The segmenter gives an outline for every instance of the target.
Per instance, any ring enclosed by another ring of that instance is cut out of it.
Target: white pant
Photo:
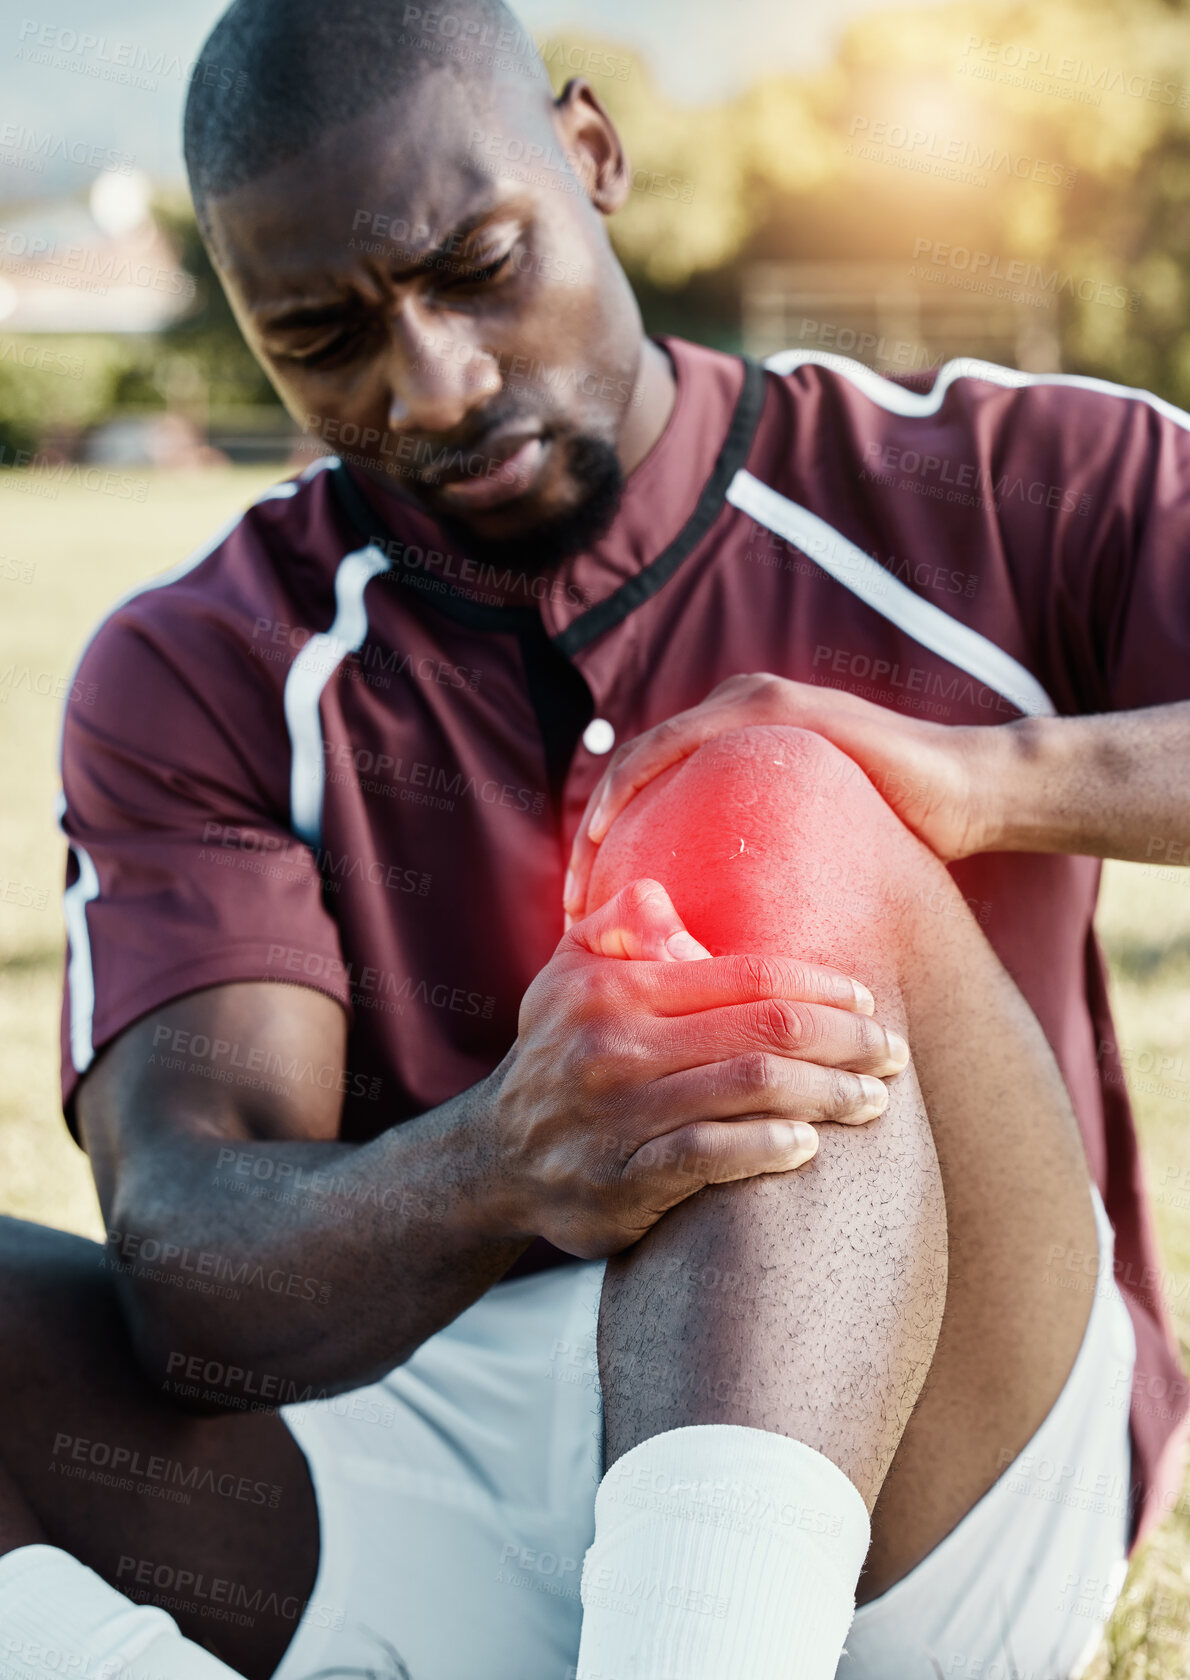
[[[603,1265],[578,1264],[498,1286],[383,1381],[335,1400],[288,1407],[283,1414],[310,1465],[319,1509],[322,1552],[314,1596],[274,1680],[309,1680],[325,1669],[377,1680],[572,1680],[579,1641],[581,1563],[593,1532],[593,1499],[600,1474],[601,1406],[594,1341]],[[1062,1393],[1032,1441],[952,1533],[902,1581],[856,1614],[837,1680],[1068,1680],[1088,1655],[1122,1585],[1128,1528],[1128,1411],[1135,1351],[1131,1322],[1112,1273],[1112,1232],[1096,1194],[1101,1256],[1095,1299],[1082,1347]]]

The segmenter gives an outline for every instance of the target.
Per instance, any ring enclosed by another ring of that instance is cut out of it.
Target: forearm
[[[109,1218],[109,1262],[117,1268],[131,1330],[146,1371],[184,1400],[202,1370],[192,1401],[241,1405],[243,1393],[290,1399],[307,1390],[333,1392],[366,1384],[398,1364],[487,1290],[526,1247],[531,1235],[513,1232],[496,1186],[484,1122],[490,1087],[486,1081],[452,1101],[365,1144],[231,1141],[190,1137],[155,1156],[124,1180]]]
[[[1092,717],[1027,719],[979,734],[986,738],[987,758],[975,774],[988,788],[985,850],[1026,851],[1077,854],[1165,864],[1190,864],[1190,702]]]

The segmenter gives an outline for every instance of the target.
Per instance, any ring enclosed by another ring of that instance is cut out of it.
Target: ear
[[[609,216],[620,210],[627,201],[631,190],[630,167],[616,129],[600,100],[586,80],[580,77],[571,79],[554,102],[554,121],[565,152],[590,201],[601,214]]]

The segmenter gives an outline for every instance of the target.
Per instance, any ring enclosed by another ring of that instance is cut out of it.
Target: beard
[[[435,512],[436,521],[465,555],[476,562],[524,574],[528,579],[542,576],[568,558],[591,547],[607,532],[616,517],[624,491],[625,477],[614,448],[601,439],[580,435],[571,441],[568,452],[569,476],[580,492],[573,507],[514,537],[491,539],[481,537],[464,521]]]

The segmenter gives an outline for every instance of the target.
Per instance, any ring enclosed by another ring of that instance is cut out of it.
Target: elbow
[[[219,1349],[213,1327],[193,1311],[193,1298],[181,1295],[177,1288],[150,1278],[142,1271],[118,1277],[117,1292],[132,1357],[143,1378],[156,1394],[180,1410],[197,1415],[214,1415],[230,1410],[243,1410],[222,1378],[228,1368],[225,1349]]]

